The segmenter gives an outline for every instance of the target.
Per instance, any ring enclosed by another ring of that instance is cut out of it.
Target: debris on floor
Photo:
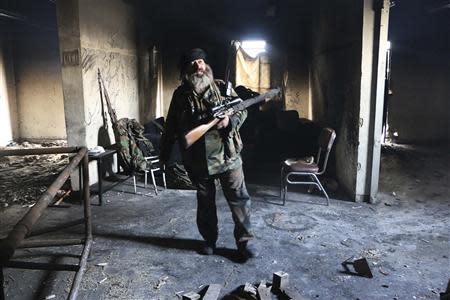
[[[344,261],[342,264],[343,268],[344,266],[345,272],[346,274],[355,275],[369,278],[373,278],[373,274],[372,273],[369,265],[367,259],[363,257],[364,258],[354,260],[353,262],[348,260]],[[353,266],[354,271],[350,270],[349,266]]]
[[[304,299],[297,291],[289,286],[289,274],[282,271],[274,272],[272,283],[262,280],[255,284],[247,283],[237,288],[232,292],[219,299],[222,286],[219,284],[211,284],[199,292],[191,291],[182,294],[182,299],[191,300],[195,300],[199,299],[206,300],[229,299],[248,299],[271,300],[273,295],[277,295],[277,299],[291,299],[300,300]]]
[[[38,155],[16,156],[0,157],[0,190],[4,191],[0,195],[0,209],[5,208],[14,204],[19,205],[25,205],[34,204],[40,196],[55,179],[69,162],[68,154],[52,154],[50,155]],[[19,144],[14,142],[5,147],[1,147],[0,150],[6,150],[32,148],[59,147],[67,146],[66,141],[57,140],[49,142],[37,143],[24,142]],[[58,200],[67,196],[66,193],[70,188],[67,182],[64,189],[59,191],[55,199]]]

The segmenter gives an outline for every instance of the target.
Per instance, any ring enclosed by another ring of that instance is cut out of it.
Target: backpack
[[[145,171],[148,167],[148,162],[144,158],[153,154],[154,150],[153,145],[148,139],[143,136],[144,127],[134,119],[122,118],[115,123],[113,123],[113,129],[118,149],[119,162],[124,170],[129,173],[135,171]]]
[[[103,94],[106,101],[107,106],[111,121],[117,146],[118,156],[119,163],[126,173],[130,173],[147,170],[149,162],[145,161],[145,157],[150,156],[154,153],[154,148],[151,142],[143,135],[144,131],[144,128],[137,120],[125,118],[117,119],[116,113],[111,104],[100,70],[98,70],[98,79],[101,99],[103,103]]]

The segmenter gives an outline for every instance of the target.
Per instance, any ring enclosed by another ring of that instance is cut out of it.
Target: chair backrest
[[[319,147],[317,156],[316,160],[319,167],[319,174],[323,174],[325,172],[330,152],[336,137],[336,134],[334,130],[330,128],[324,128],[321,132],[318,141],[318,145]],[[322,157],[322,162],[321,160]]]

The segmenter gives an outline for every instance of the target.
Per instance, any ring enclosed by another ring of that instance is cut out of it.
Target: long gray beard
[[[209,65],[206,65],[206,68],[205,73],[199,74],[200,73],[186,74],[184,75],[184,79],[188,82],[192,89],[198,94],[203,94],[208,88],[213,81],[214,79],[212,70]]]

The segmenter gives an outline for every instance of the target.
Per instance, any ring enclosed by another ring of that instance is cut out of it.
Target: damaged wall
[[[335,173],[340,184],[350,195],[355,194],[356,185],[357,161],[359,106],[361,79],[362,7],[361,1],[319,1],[314,11],[312,42],[311,77],[312,109],[313,119],[325,126],[329,126],[336,130],[337,136],[334,149],[335,155],[331,157],[330,167]]]
[[[389,119],[389,131],[391,135],[395,132],[399,133],[397,137],[392,137],[396,142],[419,143],[448,140],[450,139],[450,86],[449,82],[450,74],[450,61],[447,55],[430,51],[416,50],[393,43],[392,56],[392,78],[391,89],[393,93],[388,99]]]
[[[11,141],[19,136],[18,117],[16,93],[13,62],[12,45],[10,33],[7,32],[3,29],[7,28],[4,22],[0,20],[0,129],[0,147],[6,145]]]
[[[331,166],[334,166],[337,179],[345,191],[356,201],[375,201],[378,190],[379,169],[381,145],[381,131],[384,91],[384,73],[386,61],[387,37],[390,1],[363,0],[365,1],[320,1],[315,12],[319,13],[314,20],[312,71],[313,116],[325,126],[330,126],[336,130],[337,135],[335,149]]]
[[[287,71],[287,87],[286,102],[276,108],[296,109],[302,117],[311,118],[310,110],[308,40],[310,12],[309,3],[290,0],[268,6],[276,11],[267,12],[267,4],[256,1],[247,1],[240,3],[238,7],[230,5],[225,1],[219,1],[212,4],[204,0],[197,2],[181,2],[174,0],[168,0],[163,3],[142,4],[140,11],[144,11],[142,25],[146,31],[143,35],[143,43],[147,45],[147,50],[157,44],[163,66],[162,70],[163,76],[163,111],[166,116],[169,107],[173,92],[180,83],[177,63],[183,51],[195,47],[204,48],[208,54],[208,61],[212,66],[216,78],[223,78],[227,58],[228,47],[230,40],[261,39],[266,40],[269,46],[269,51],[276,51],[275,58],[271,63],[271,73],[280,78],[272,81],[274,87],[280,85],[284,67]],[[155,92],[151,92],[151,102],[155,101]],[[197,19],[196,15],[203,15]],[[155,109],[157,105],[151,104]]]
[[[12,128],[14,139],[29,139],[33,140],[50,139],[64,139],[66,135],[64,117],[63,99],[56,24],[55,4],[49,2],[9,1],[2,6],[5,16],[0,21],[3,53],[6,60],[3,70],[8,82],[8,94],[11,104],[5,111],[10,110],[10,118],[5,116],[1,118],[4,122],[10,122],[8,126]]]
[[[287,49],[286,66],[283,78],[286,84],[285,103],[285,110],[297,110],[301,118],[313,119],[309,81],[309,57],[306,53],[301,51],[297,52],[292,49]]]
[[[389,36],[391,43],[391,80],[390,87],[393,93],[388,98],[388,122],[390,136],[394,142],[407,143],[425,143],[450,140],[450,62],[449,55],[450,51],[449,24],[450,10],[440,1],[408,0],[410,1],[398,1],[391,9]],[[397,137],[393,135],[394,131],[398,133]]]
[[[136,34],[134,8],[123,1],[119,0],[112,1],[108,0],[97,1],[79,0],[81,48],[81,60],[83,88],[85,103],[85,120],[87,127],[86,143],[91,147],[100,143],[103,121],[101,113],[101,105],[97,75],[97,69],[100,68],[109,96],[118,118],[135,118],[139,121],[138,79]],[[109,122],[109,138],[114,142],[113,133]],[[98,12],[103,10],[103,14],[99,16]]]
[[[139,120],[138,73],[138,59],[135,22],[135,11],[132,5],[120,0],[109,1],[105,0],[92,1],[86,0],[57,1],[57,9],[61,56],[63,61],[62,72],[67,135],[69,146],[86,146],[90,148],[97,145],[106,146],[115,143],[109,116],[105,124],[102,115],[102,107],[96,70],[100,69],[113,107],[116,112],[118,118],[135,118]],[[92,183],[97,182],[96,164],[90,164],[90,178]],[[72,176],[72,184],[77,185],[76,176]]]
[[[15,36],[14,53],[14,58],[19,120],[20,137],[24,139],[65,139],[66,135],[61,74],[61,67],[59,59],[58,39],[56,30],[48,30],[28,26],[21,29],[20,34]]]

